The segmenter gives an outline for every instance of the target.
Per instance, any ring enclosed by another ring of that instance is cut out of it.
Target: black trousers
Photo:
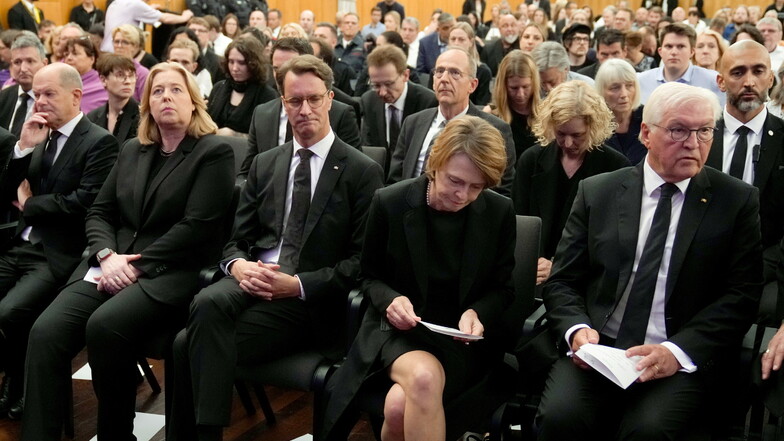
[[[578,367],[568,358],[561,358],[552,367],[542,398],[536,420],[539,441],[581,439],[626,440],[675,440],[694,418],[706,394],[704,381],[699,373],[677,373],[673,376],[645,383],[634,383],[625,391],[595,371],[585,371]]]
[[[58,279],[52,274],[42,246],[19,240],[11,248],[0,256],[0,329],[4,337],[5,347],[0,355],[3,359],[1,368],[5,369],[6,375],[22,379],[29,332],[36,319],[51,302],[56,295],[60,286],[64,281]]]
[[[97,291],[95,284],[79,280],[67,286],[41,315],[32,327],[26,367],[26,399],[22,431],[22,440],[35,441],[60,440],[71,373],[71,360],[86,344],[92,373],[92,382],[98,401],[98,439],[102,441],[134,441],[133,430],[137,382],[136,361],[146,342],[163,332],[174,332],[170,328],[183,307],[164,304],[150,298],[137,283],[130,286],[113,296]]]
[[[236,366],[271,361],[313,346],[315,338],[304,302],[296,297],[272,301],[261,300],[242,291],[234,277],[225,277],[218,282],[202,290],[193,300],[187,327],[175,340],[174,347],[175,384],[171,418],[167,422],[167,441],[195,440],[195,425],[224,426],[229,424]]]

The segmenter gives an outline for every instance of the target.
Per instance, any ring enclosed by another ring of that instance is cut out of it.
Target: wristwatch
[[[114,251],[108,248],[105,248],[97,252],[96,257],[97,261],[100,263],[115,253]]]

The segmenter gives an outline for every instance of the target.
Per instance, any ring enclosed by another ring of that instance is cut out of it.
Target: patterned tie
[[[313,152],[302,147],[297,152],[300,158],[300,162],[294,171],[291,208],[284,233],[280,257],[278,262],[281,266],[281,271],[292,275],[296,273],[299,263],[299,256],[302,245],[302,237],[310,205],[311,193],[311,179],[310,162]]]
[[[729,174],[732,176],[742,180],[745,168],[748,146],[747,136],[750,130],[747,126],[741,126],[736,131],[738,138],[730,165]]]

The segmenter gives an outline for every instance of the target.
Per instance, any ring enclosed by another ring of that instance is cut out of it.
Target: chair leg
[[[263,386],[264,385],[254,385],[254,389],[257,399],[262,410],[264,414],[268,424],[276,424],[276,417]]]
[[[159,394],[162,390],[156,377],[150,368],[149,363],[145,357],[141,356],[138,360],[138,363],[142,370],[146,379],[152,390],[154,394]]]
[[[256,410],[251,398],[248,390],[246,384],[242,381],[237,380],[234,385],[239,397],[242,404],[245,409],[247,415],[250,416],[255,414]]]

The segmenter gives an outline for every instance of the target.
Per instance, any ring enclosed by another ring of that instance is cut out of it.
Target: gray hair
[[[20,36],[16,38],[11,46],[11,50],[21,49],[31,47],[36,49],[38,53],[41,60],[47,59],[46,58],[45,48],[38,37],[25,34],[21,34]]]
[[[595,88],[603,97],[605,89],[614,83],[624,82],[625,83],[632,82],[635,87],[635,92],[631,104],[632,109],[638,108],[640,104],[640,87],[636,72],[629,62],[624,59],[609,59],[602,63],[595,77]]]
[[[442,12],[439,16],[439,17],[437,21],[439,25],[447,23],[455,20],[454,16],[446,12]]]
[[[420,23],[418,19],[414,17],[410,16],[402,20],[402,23],[409,23],[414,26],[418,31],[420,27]]]
[[[780,32],[782,32],[782,26],[781,22],[777,19],[770,17],[764,17],[760,19],[759,19],[757,23],[757,27],[761,24],[766,24],[774,26]]]
[[[657,87],[651,94],[643,109],[643,121],[646,125],[659,124],[665,116],[669,114],[674,110],[690,103],[699,103],[701,107],[710,106],[713,116],[714,121],[719,120],[722,114],[722,109],[715,94],[707,89],[676,82],[667,82]]]
[[[570,65],[569,59],[565,48],[558,42],[547,41],[542,43],[533,50],[531,54],[540,73],[550,68],[569,69]]]
[[[59,75],[60,85],[64,88],[73,90],[74,89],[78,89],[83,90],[83,85],[81,76],[75,68],[69,65],[62,63],[55,63],[51,66],[56,69],[60,70]]]

